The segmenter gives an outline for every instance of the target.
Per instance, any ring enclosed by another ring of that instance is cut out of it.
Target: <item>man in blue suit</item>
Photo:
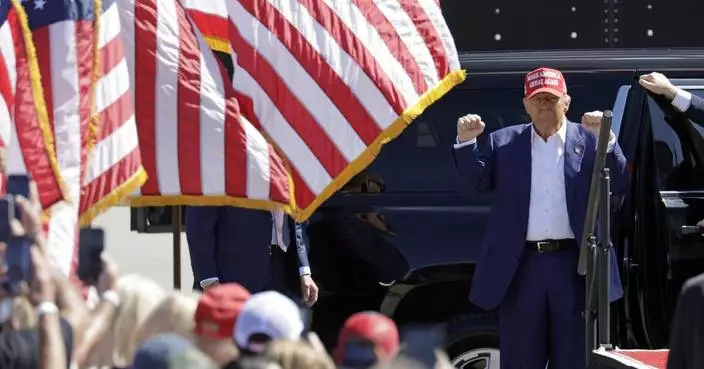
[[[300,297],[311,306],[318,299],[318,288],[312,278],[308,258],[308,248],[303,224],[297,223],[281,212],[262,211],[228,206],[217,207],[203,206],[188,207],[186,218],[186,232],[194,277],[194,289],[204,289],[219,283],[237,282],[253,293],[265,290],[275,290],[286,293],[300,288]],[[292,230],[295,241],[295,250],[289,247]]]
[[[567,121],[566,116],[570,101],[563,75],[555,69],[541,68],[526,74],[524,106],[533,122],[504,128],[487,135],[485,145],[478,145],[476,140],[486,127],[480,117],[472,114],[460,118],[457,125],[458,135],[453,153],[462,188],[471,192],[494,191],[495,197],[484,241],[484,249],[476,267],[469,300],[488,311],[498,307],[502,369],[543,369],[549,361],[550,369],[576,369],[584,366],[585,333],[583,320],[585,281],[577,272],[579,245],[582,235],[600,124],[600,116],[595,113],[585,114],[582,125]],[[611,171],[613,194],[622,193],[626,187],[625,160],[612,132],[607,155],[607,164]],[[615,300],[622,296],[615,255],[612,259],[611,299]]]
[[[660,73],[653,72],[640,77],[639,84],[652,93],[663,96],[668,99],[677,110],[683,113],[690,119],[694,121],[700,125],[704,125],[704,99],[687,91],[678,88],[671,83],[667,77]]]

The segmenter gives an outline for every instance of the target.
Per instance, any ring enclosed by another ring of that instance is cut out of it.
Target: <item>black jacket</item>
[[[692,94],[691,104],[688,110],[684,112],[687,117],[698,124],[704,127],[704,99],[696,95]]]
[[[684,285],[681,291],[677,304],[671,330],[669,346],[670,349],[667,366],[668,369],[699,369],[704,368],[704,326],[704,273],[688,280]]]

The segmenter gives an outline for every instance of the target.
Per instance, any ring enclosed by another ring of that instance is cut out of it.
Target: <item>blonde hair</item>
[[[335,366],[330,357],[309,345],[304,342],[298,341],[294,341],[280,340],[269,343],[263,354],[264,357],[278,363],[282,369],[334,369]]]
[[[167,333],[174,333],[187,339],[193,342],[194,316],[198,301],[179,292],[172,292],[169,296],[162,300],[152,311],[139,328],[137,334],[137,347],[141,346],[144,341],[156,335]]]
[[[131,364],[135,353],[138,347],[137,340],[137,333],[139,328],[158,304],[167,296],[166,292],[154,281],[136,274],[129,274],[118,279],[116,291],[119,295],[121,303],[108,331],[91,352],[85,366],[108,366],[125,367]]]
[[[37,323],[37,317],[34,309],[29,301],[24,297],[20,296],[13,299],[12,321],[17,324],[17,328],[22,330],[27,329],[31,329],[35,327]]]

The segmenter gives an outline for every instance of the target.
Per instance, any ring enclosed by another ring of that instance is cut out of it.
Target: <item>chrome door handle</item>
[[[680,234],[681,236],[693,234],[704,233],[704,230],[697,226],[684,225],[680,227]]]

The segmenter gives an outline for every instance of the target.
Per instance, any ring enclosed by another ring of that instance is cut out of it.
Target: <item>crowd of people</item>
[[[220,283],[207,288],[197,297],[163,289],[155,282],[137,274],[118,276],[118,266],[106,254],[102,254],[102,271],[96,285],[88,287],[57,272],[50,264],[41,222],[41,208],[36,197],[36,186],[32,186],[31,199],[17,198],[21,217],[10,221],[13,234],[31,241],[31,276],[16,288],[10,288],[7,277],[13,272],[6,267],[0,269],[0,367],[6,369],[130,368],[135,369],[160,369],[259,368],[304,369],[394,367],[413,368],[452,367],[445,356],[438,350],[432,363],[414,359],[414,353],[404,350],[396,324],[389,318],[376,312],[361,312],[350,316],[339,332],[338,344],[331,354],[327,352],[316,334],[310,330],[310,311],[305,300],[296,301],[275,290],[252,293],[238,283]],[[0,243],[0,265],[5,265],[6,243]]]

